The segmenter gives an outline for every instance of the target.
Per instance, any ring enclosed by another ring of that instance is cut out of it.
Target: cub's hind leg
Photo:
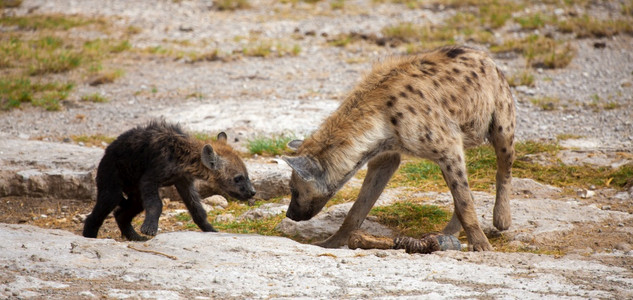
[[[107,216],[121,203],[126,200],[124,199],[121,188],[116,184],[112,184],[107,186],[101,186],[98,190],[97,201],[90,215],[88,215],[84,223],[83,236],[90,238],[96,238],[99,230]]]
[[[120,230],[122,235],[127,239],[133,241],[144,241],[149,239],[137,233],[135,229],[133,228],[132,223],[133,218],[143,211],[143,207],[140,195],[138,191],[133,191],[128,194],[127,200],[122,201],[119,207],[114,212],[115,219]]]

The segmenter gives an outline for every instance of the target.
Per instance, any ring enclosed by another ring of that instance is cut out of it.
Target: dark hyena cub
[[[83,236],[96,238],[98,231],[107,215],[115,209],[114,216],[123,236],[130,240],[146,240],[136,232],[131,224],[132,219],[145,209],[146,216],[140,230],[144,234],[152,236],[157,234],[159,217],[162,211],[162,204],[158,191],[159,187],[174,185],[190,213],[193,220],[203,232],[216,232],[207,219],[207,215],[200,203],[200,197],[194,186],[194,179],[202,179],[208,181],[231,196],[244,201],[255,195],[255,191],[249,179],[246,167],[240,157],[226,142],[228,136],[223,132],[217,135],[217,140],[209,144],[204,144],[187,135],[178,125],[168,124],[163,121],[154,121],[145,126],[132,129],[122,134],[107,148],[98,168],[96,180],[98,189],[97,202],[92,212],[85,221]]]

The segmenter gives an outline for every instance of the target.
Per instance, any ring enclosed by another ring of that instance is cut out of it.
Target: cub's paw
[[[144,234],[150,236],[155,236],[157,233],[158,229],[158,225],[156,224],[150,224],[144,223],[141,227],[140,231]]]

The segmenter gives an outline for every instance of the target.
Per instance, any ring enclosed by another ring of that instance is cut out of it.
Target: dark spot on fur
[[[455,103],[456,101],[457,103],[457,99],[455,95],[451,95],[450,98],[451,96],[451,101]]]
[[[413,87],[409,84],[408,85],[407,83],[406,88],[409,92],[413,93],[414,91]]]
[[[434,62],[423,59],[420,61],[420,65],[428,65],[435,66],[436,64]]]
[[[420,90],[416,90],[415,93],[417,93],[420,97],[420,98],[424,99],[424,95],[422,91]]]
[[[481,68],[479,68],[481,73],[485,76],[486,75],[484,66],[483,65],[479,67]]]
[[[406,92],[403,91],[402,93],[401,91],[399,95],[403,98],[407,98],[407,96]]]
[[[398,121],[395,117],[391,117],[391,118],[390,120],[393,125],[396,126],[398,125]]]
[[[454,81],[453,77],[449,76],[450,75],[446,75],[442,77],[442,81],[446,83],[453,83]]]
[[[505,147],[501,149],[502,154],[503,153],[506,153],[507,151],[507,150]]]
[[[471,76],[475,79],[479,78],[478,77],[477,73],[473,71],[471,71]]]
[[[463,184],[465,187],[468,187],[468,182],[466,181],[464,181]]]
[[[463,56],[458,58],[461,60],[464,61],[469,61],[470,59],[470,58]]]
[[[448,110],[451,115],[453,115],[455,112],[455,110],[451,108],[448,109]]]
[[[393,102],[391,101],[387,101],[386,105],[388,106],[386,107],[392,107],[393,106]]]
[[[461,71],[459,69],[455,68],[452,69],[452,70],[455,74],[459,74]]]
[[[451,189],[455,190],[457,188],[458,184],[455,182],[454,181],[451,185]]]
[[[415,109],[411,106],[409,106],[411,105],[407,106],[407,108],[412,114],[417,115],[417,113]]]
[[[450,48],[446,51],[446,55],[450,58],[454,58],[466,52],[461,48]]]
[[[403,116],[403,113],[401,112],[397,112],[396,115],[400,118],[404,117]]]
[[[457,176],[461,178],[463,175],[464,175],[462,170],[458,170],[457,172]]]
[[[503,131],[503,127],[501,126],[499,126],[498,129],[499,132],[502,132]]]
[[[432,141],[431,134],[432,133],[428,132],[425,134],[426,139],[430,142]]]
[[[449,165],[447,165],[446,168],[447,172],[451,172],[452,171],[452,167]]]
[[[435,149],[434,149],[431,151],[435,154],[436,154],[439,152]]]
[[[441,87],[440,86],[439,82],[438,81],[434,79],[433,82],[434,86],[437,88]]]
[[[465,76],[465,78],[464,78],[469,85],[472,85],[472,81],[470,77],[469,76]]]

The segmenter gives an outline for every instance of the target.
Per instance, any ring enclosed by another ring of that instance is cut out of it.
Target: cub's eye
[[[235,177],[233,178],[235,179],[233,179],[235,183],[239,183],[245,180],[245,177],[243,175],[239,175]]]

